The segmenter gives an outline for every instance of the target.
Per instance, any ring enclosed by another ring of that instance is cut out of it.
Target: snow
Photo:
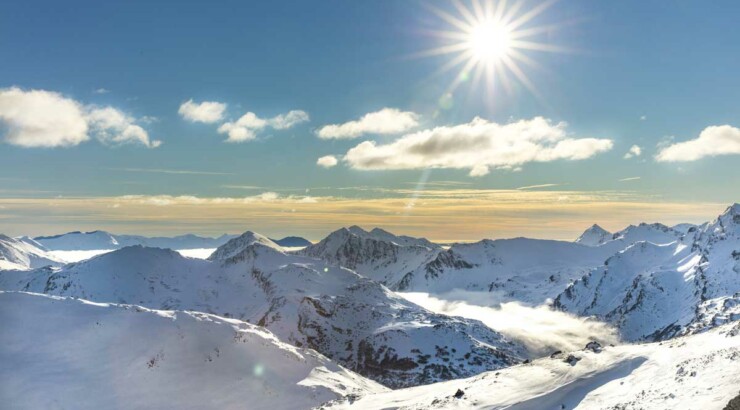
[[[21,270],[37,268],[45,266],[57,266],[62,264],[62,261],[49,253],[44,249],[38,246],[34,241],[22,238],[16,239],[0,234],[0,270]]]
[[[84,301],[26,293],[0,292],[0,323],[4,324],[0,337],[0,397],[6,407],[16,409],[64,408],[86,409],[115,408],[199,409],[204,408],[307,409],[326,401],[347,396],[386,391],[383,387],[339,366],[312,350],[296,348],[280,341],[267,330],[250,324],[196,312],[159,312],[135,306],[108,304],[95,304]]]
[[[187,258],[172,250],[137,246],[127,247],[58,269],[45,269],[27,272],[0,272],[0,289],[32,291],[104,302],[134,304],[161,310],[191,310],[239,319],[266,327],[284,341],[297,346],[309,346],[351,369],[390,386],[407,386],[472,375],[484,371],[504,367],[523,360],[524,348],[488,328],[480,322],[434,314],[394,294],[386,288],[349,270],[331,266],[317,259],[284,253],[281,248],[261,235],[248,232],[217,249],[207,260]]]
[[[172,237],[148,237],[136,235],[118,235],[103,231],[94,231],[90,232],[71,232],[60,235],[37,237],[33,239],[50,250],[61,251],[69,251],[115,249],[137,245],[175,249],[191,249],[214,248],[224,244],[235,236],[225,234],[215,238],[203,237],[191,234]]]
[[[723,409],[729,400],[738,395],[740,383],[740,326],[727,325],[699,334],[674,339],[668,342],[604,347],[600,354],[585,349],[571,353],[580,359],[574,366],[564,361],[565,354],[545,358],[494,372],[488,372],[470,378],[368,395],[351,404],[345,400],[338,400],[324,407],[331,409],[467,409],[510,409],[514,410],[567,409],[700,409],[704,410]],[[459,399],[452,397],[459,388],[465,394]]]

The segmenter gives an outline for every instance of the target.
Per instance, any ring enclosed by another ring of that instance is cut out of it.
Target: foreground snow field
[[[352,403],[342,399],[327,405],[323,408],[338,409],[499,409],[524,410],[578,409],[648,410],[685,409],[705,410],[723,409],[728,402],[740,393],[740,324],[736,323],[719,327],[704,333],[673,339],[667,342],[631,345],[605,346],[599,354],[588,349],[571,353],[578,361],[572,364],[566,362],[570,353],[561,354],[494,372],[487,372],[471,378],[367,395]],[[459,389],[464,394],[459,398],[453,397]]]
[[[141,409],[307,409],[329,400],[351,395],[381,392],[387,389],[337,365],[313,350],[296,348],[280,341],[266,329],[243,322],[195,312],[158,311],[127,305],[103,304],[29,293],[0,292],[0,321],[3,327],[0,337],[0,407],[10,409]]]

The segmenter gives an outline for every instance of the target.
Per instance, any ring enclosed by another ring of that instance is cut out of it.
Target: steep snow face
[[[76,297],[102,302],[135,304],[157,309],[195,310],[243,320],[268,328],[283,340],[297,346],[313,348],[351,369],[391,387],[403,387],[468,376],[484,371],[508,366],[522,360],[526,352],[522,346],[509,341],[479,322],[434,314],[394,294],[386,288],[347,269],[331,266],[322,261],[298,255],[287,254],[254,234],[248,233],[220,247],[209,260],[190,259],[170,250],[139,247],[128,247],[59,269],[0,273],[0,288]]]
[[[524,410],[559,409],[636,409],[653,410],[676,409],[686,410],[693,409],[722,410],[731,399],[737,396],[740,383],[740,324],[723,326],[704,333],[674,339],[668,342],[636,345],[607,346],[557,355],[493,372],[484,373],[467,379],[457,380],[364,396],[354,403],[341,399],[325,405],[326,409],[396,409],[400,410],[423,409],[501,409]]]
[[[364,276],[380,282],[393,289],[397,288],[400,281],[406,273],[431,260],[441,251],[441,247],[422,238],[414,238],[406,236],[397,236],[378,228],[368,232],[356,226],[335,231],[318,243],[305,248],[297,253],[307,256],[321,259],[333,265],[341,266],[354,270]]]
[[[136,306],[103,304],[36,294],[0,292],[0,323],[4,324],[0,337],[0,395],[5,407],[16,409],[62,408],[88,409],[141,408],[175,409],[192,408],[247,408],[263,409],[310,408],[328,400],[388,390],[379,385],[339,366],[312,350],[296,348],[280,341],[268,330],[244,322],[196,312],[156,311]]]
[[[695,332],[731,321],[740,320],[740,215],[737,204],[727,209],[715,222],[704,226],[701,231],[691,232],[678,241],[660,245],[647,242],[638,242],[608,260],[605,266],[593,270],[567,288],[555,301],[555,305],[561,309],[583,315],[594,315],[616,325],[626,340],[659,340],[690,332]]]
[[[596,246],[602,244],[607,241],[612,239],[612,234],[596,224],[594,224],[580,235],[574,242],[589,246]]]
[[[233,235],[225,235],[215,238],[202,237],[190,234],[173,237],[148,237],[133,235],[116,235],[103,231],[94,231],[92,232],[72,232],[60,235],[38,237],[33,239],[49,250],[58,251],[106,250],[138,245],[152,247],[157,247],[175,249],[187,249],[216,248],[236,236]]]
[[[61,265],[61,261],[48,253],[44,250],[34,245],[32,241],[20,239],[16,239],[0,234],[0,270],[22,270],[38,268],[44,266],[57,266]]]
[[[572,242],[517,238],[500,240],[486,240],[469,244],[454,244],[448,250],[439,252],[435,259],[419,267],[403,277],[397,288],[404,291],[419,291],[433,293],[443,293],[458,289],[495,292],[502,301],[514,300],[534,304],[541,304],[554,297],[566,287],[568,283],[580,277],[590,269],[601,264],[614,251],[612,246],[592,247]]]

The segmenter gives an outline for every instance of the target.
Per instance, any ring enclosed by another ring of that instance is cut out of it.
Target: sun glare
[[[448,55],[452,57],[438,69],[436,75],[460,68],[445,95],[451,95],[462,83],[469,83],[471,91],[484,90],[486,96],[492,99],[496,89],[501,86],[508,93],[512,92],[515,83],[521,84],[539,98],[539,94],[526,73],[527,68],[542,68],[530,55],[534,52],[559,52],[568,50],[539,41],[538,36],[548,34],[559,26],[552,24],[546,26],[534,24],[534,19],[553,4],[555,0],[549,0],[527,9],[523,0],[516,1],[509,4],[503,0],[470,0],[469,7],[460,0],[454,0],[452,10],[445,10],[429,5],[429,9],[440,18],[445,25],[428,33],[440,40],[441,44],[437,47],[417,54],[422,57]]]
[[[491,63],[499,61],[502,57],[507,55],[510,49],[510,34],[506,27],[491,21],[486,21],[476,26],[470,33],[469,47],[479,61],[483,61],[487,63]]]

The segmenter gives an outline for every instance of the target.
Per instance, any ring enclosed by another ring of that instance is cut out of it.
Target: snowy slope
[[[660,245],[649,242],[638,242],[607,260],[605,266],[594,269],[566,289],[554,302],[558,308],[582,315],[593,315],[614,324],[627,340],[658,340],[689,332],[694,332],[730,321],[740,320],[740,205],[734,204],[713,222],[688,233],[678,241]]]
[[[44,266],[57,266],[61,265],[61,261],[36,245],[32,240],[22,239],[16,239],[0,234],[0,270],[8,270],[10,269],[21,270],[37,268]]]
[[[587,349],[546,358],[494,372],[487,372],[474,377],[376,394],[367,395],[352,404],[345,400],[338,400],[322,407],[328,409],[488,409],[539,410],[561,409],[646,410],[685,409],[720,410],[740,392],[740,324],[723,326],[701,334],[678,338],[667,342],[635,345],[607,346],[599,353]],[[464,394],[459,398],[453,397],[459,389]],[[578,360],[566,361],[571,354]]]
[[[613,235],[598,225],[594,224],[580,235],[574,242],[589,246],[597,246],[607,241],[612,239]]]
[[[0,292],[0,323],[4,324],[0,337],[0,400],[4,408],[21,409],[62,408],[87,409],[124,409],[145,408],[168,409],[307,409],[328,400],[387,390],[381,386],[339,366],[312,350],[296,348],[280,341],[267,330],[243,322],[195,312],[155,311],[135,306],[102,304],[35,294]]]
[[[517,363],[523,359],[524,347],[507,340],[479,322],[434,314],[394,294],[384,287],[349,270],[331,266],[319,260],[285,253],[279,247],[261,235],[248,232],[219,248],[208,260],[187,259],[174,251],[154,248],[128,247],[59,269],[44,269],[27,272],[0,272],[0,289],[19,290],[82,298],[95,301],[134,304],[165,310],[177,309],[201,311],[245,320],[268,328],[282,340],[297,346],[311,347],[349,368],[386,385],[396,387],[421,384],[467,376]]]
[[[139,245],[143,246],[176,249],[216,248],[234,237],[234,235],[225,235],[215,238],[202,237],[190,234],[172,237],[147,237],[135,235],[116,235],[103,231],[81,232],[77,231],[59,235],[37,237],[33,239],[51,251],[71,251],[116,249],[128,246]]]
[[[610,246],[593,247],[565,241],[542,240],[522,238],[497,240],[484,240],[479,242],[466,244],[454,244],[448,249],[439,253],[436,258],[405,275],[397,286],[398,290],[443,293],[457,289],[494,292],[503,300],[514,300],[535,304],[542,304],[559,293],[572,281],[580,277],[593,267],[601,265],[606,258],[613,253],[614,248]]]
[[[299,254],[321,259],[335,266],[341,266],[351,269],[364,276],[382,283],[392,288],[396,288],[398,283],[406,273],[431,260],[441,251],[441,247],[423,238],[414,238],[406,236],[397,236],[381,229],[376,228],[369,232],[357,226],[353,226],[349,228],[343,228],[333,232],[320,242],[309,246],[298,252]]]

